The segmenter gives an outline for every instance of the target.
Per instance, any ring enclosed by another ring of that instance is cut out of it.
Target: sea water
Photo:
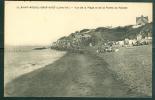
[[[47,65],[52,63],[62,57],[66,52],[59,51],[48,49],[38,50],[34,50],[32,49],[37,47],[31,46],[7,46],[9,47],[5,47],[4,58],[4,86],[9,82],[14,79],[24,74],[31,72],[35,70],[46,66]]]

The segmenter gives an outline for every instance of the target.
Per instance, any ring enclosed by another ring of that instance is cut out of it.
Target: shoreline
[[[19,63],[15,60],[15,63],[13,59],[12,64],[9,64],[11,63],[7,60],[5,60],[5,64],[4,75],[5,79],[4,82],[4,86],[5,88],[6,84],[17,78],[21,76],[32,72],[41,68],[43,68],[50,64],[51,64],[60,59],[67,53],[65,52],[63,52],[54,50],[50,50],[50,54],[51,53],[52,53],[51,51],[54,51],[53,54],[49,55],[48,56],[49,50],[43,51],[41,49],[41,52],[37,50],[36,52],[34,51],[29,48],[29,50],[31,50],[31,51],[29,51],[25,52],[27,53],[24,52],[24,56],[25,55],[28,53],[27,57],[28,56],[29,58],[31,55],[29,56],[29,52],[31,53],[31,52],[35,54],[37,54],[36,57],[32,57],[32,59],[28,59],[28,60],[26,59],[25,61],[21,61],[21,63]],[[11,56],[4,55],[7,56],[4,58],[8,58]],[[12,65],[15,64],[18,63],[18,65],[19,66]],[[16,56],[12,58],[16,59]],[[46,55],[42,55],[46,53],[47,53]],[[38,55],[41,54],[40,57]],[[11,53],[9,52],[10,53],[5,53],[7,54]],[[22,53],[21,50],[20,53]],[[16,54],[18,56],[17,52]],[[10,52],[13,53],[15,52]]]
[[[36,69],[32,71],[28,72],[16,77],[16,78],[13,79],[9,81],[5,84],[4,85],[4,97],[6,95],[7,98],[7,93],[5,91],[6,86],[10,85],[11,83],[17,80],[26,75],[38,72],[38,71],[42,71],[43,70],[47,67],[58,61],[63,58],[63,57],[67,55],[68,52],[65,52],[67,53],[63,55],[63,56],[56,60],[52,62],[51,63],[44,66]],[[54,49],[53,48],[53,50],[54,50]],[[7,91],[7,90],[6,89],[6,91]]]

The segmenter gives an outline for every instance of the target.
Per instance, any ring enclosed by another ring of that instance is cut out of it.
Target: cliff
[[[85,29],[72,33],[68,36],[64,37],[62,37],[52,44],[52,47],[67,48],[75,48],[89,46],[90,42],[93,45],[97,45],[102,42],[103,43],[109,41],[120,41],[126,39],[124,38],[132,39],[136,39],[137,35],[140,34],[143,36],[141,37],[152,37],[152,22],[141,26],[127,25],[129,26],[120,26],[112,28],[113,27],[99,27],[95,29]]]

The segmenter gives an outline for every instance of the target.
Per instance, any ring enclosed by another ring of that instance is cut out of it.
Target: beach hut
[[[92,43],[89,43],[89,46],[92,47],[93,46]]]

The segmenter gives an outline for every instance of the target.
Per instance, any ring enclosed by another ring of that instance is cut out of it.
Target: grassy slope
[[[117,52],[101,54],[99,56],[101,57],[110,65],[109,68],[117,73],[119,77],[119,79],[121,79],[129,85],[130,85],[131,90],[137,91],[145,94],[149,96],[153,95],[152,94],[152,48],[151,50],[152,46],[150,45],[146,46],[142,46],[130,48],[122,48]]]
[[[97,40],[109,40],[113,41],[124,40],[125,38],[129,38],[132,39],[136,38],[136,37],[140,32],[144,33],[142,34],[145,38],[145,35],[146,37],[148,32],[152,32],[152,23],[149,23],[145,25],[137,28],[132,28],[132,25],[128,26],[120,27],[112,28],[108,28],[102,27],[98,28],[93,31],[91,31],[88,33],[86,34],[90,34]],[[150,35],[152,35],[151,33]]]

